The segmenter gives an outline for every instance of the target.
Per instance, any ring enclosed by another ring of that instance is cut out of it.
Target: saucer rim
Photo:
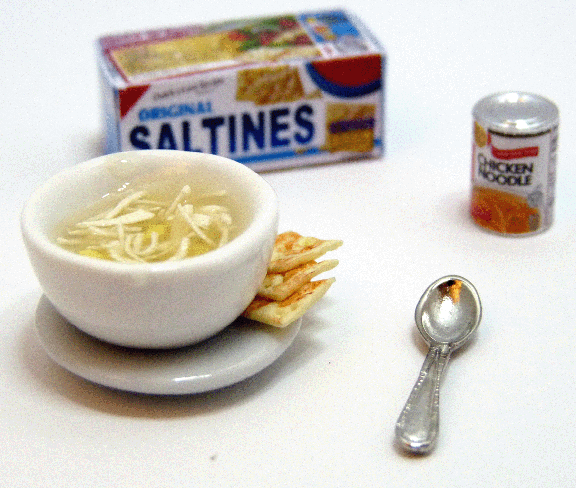
[[[61,316],[46,296],[42,294],[36,310],[35,327],[41,346],[53,361],[68,371],[93,383],[118,390],[147,394],[174,395],[203,393],[227,387],[253,376],[271,365],[289,348],[301,328],[302,318],[283,328],[274,328],[243,318],[238,319],[218,334],[198,344],[174,349],[135,349],[106,343],[83,332]],[[158,377],[153,374],[155,370],[160,372],[163,366],[170,366],[176,360],[179,365],[173,373]],[[205,372],[211,361],[214,367],[212,372]],[[216,351],[216,355],[206,354],[206,348]],[[199,369],[198,374],[193,374],[195,365]],[[222,354],[225,350],[234,354]]]

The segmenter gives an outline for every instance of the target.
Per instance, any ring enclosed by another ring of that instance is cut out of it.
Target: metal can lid
[[[511,91],[490,95],[481,99],[475,104],[472,112],[475,119],[484,127],[504,134],[517,135],[535,134],[547,131],[559,124],[559,113],[555,104],[549,100],[541,96],[529,93],[517,91]]]

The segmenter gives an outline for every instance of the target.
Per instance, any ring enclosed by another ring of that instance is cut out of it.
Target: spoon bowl
[[[476,330],[481,320],[481,303],[477,291],[469,281],[459,276],[451,275],[437,280],[428,287],[422,296],[416,308],[415,317],[419,332],[430,347],[416,383],[396,424],[396,437],[401,447],[411,452],[423,454],[431,451],[435,445],[439,428],[439,393],[440,383],[451,353],[468,341]]]
[[[452,352],[468,341],[479,325],[481,317],[481,306],[478,293],[471,283],[459,276],[447,276],[437,280],[429,286],[422,296],[416,308],[415,317],[416,323],[420,333],[428,345],[441,344],[449,344]]]

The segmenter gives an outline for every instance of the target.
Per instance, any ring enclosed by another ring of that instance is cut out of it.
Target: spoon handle
[[[427,453],[433,448],[439,430],[439,392],[442,375],[451,353],[449,345],[437,345],[430,348],[420,372],[419,377],[396,423],[396,437],[403,448],[416,453]]]

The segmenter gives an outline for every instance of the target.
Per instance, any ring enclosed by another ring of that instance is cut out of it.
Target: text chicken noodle
[[[483,228],[505,235],[529,235],[546,230],[552,224],[556,175],[556,158],[558,131],[558,110],[552,102],[540,96],[522,92],[507,92],[484,97],[475,105],[473,111],[474,121],[473,140],[471,214],[474,221]]]
[[[203,254],[223,246],[239,233],[239,225],[232,210],[235,206],[225,190],[196,194],[191,184],[185,184],[174,191],[160,192],[149,189],[126,189],[107,195],[100,201],[72,219],[66,221],[59,230],[56,240],[62,247],[80,255],[126,263],[146,263],[178,260]]]

